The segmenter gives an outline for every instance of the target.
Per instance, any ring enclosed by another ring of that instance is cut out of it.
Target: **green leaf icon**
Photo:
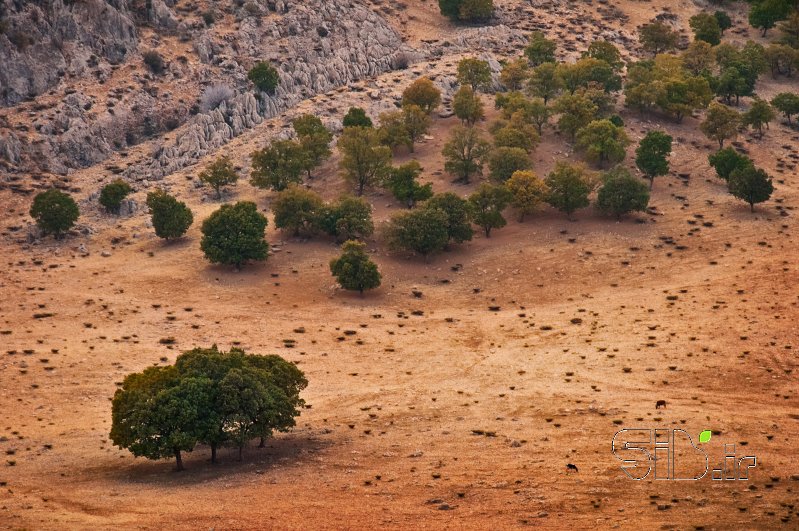
[[[710,430],[705,430],[700,433],[699,438],[699,442],[702,443],[706,443],[710,441],[712,433]]]

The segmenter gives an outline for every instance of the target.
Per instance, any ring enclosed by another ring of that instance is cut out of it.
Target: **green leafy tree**
[[[789,125],[792,124],[791,116],[799,114],[799,94],[787,92],[784,92],[779,94],[772,99],[772,105],[786,117]]]
[[[734,148],[729,147],[720,150],[710,155],[708,159],[711,166],[715,169],[718,176],[727,182],[733,171],[748,166],[754,166],[753,161],[746,156],[738,153]]]
[[[496,148],[516,148],[521,149],[528,154],[532,152],[540,140],[537,130],[531,125],[524,123],[520,120],[512,120],[511,123],[498,128],[494,132],[494,144]],[[515,152],[509,154],[517,160],[505,162],[496,160],[501,154],[495,152],[489,159],[489,168],[509,167],[514,164],[520,163]]]
[[[390,111],[382,113],[378,116],[379,125],[377,129],[380,143],[392,149],[393,150],[400,146],[407,146],[410,150],[411,142],[410,136],[405,123],[404,117],[402,111]]]
[[[439,0],[439,5],[441,14],[451,19],[456,20],[460,17],[460,7],[462,0]]]
[[[331,260],[330,265],[331,272],[341,286],[346,290],[358,291],[361,295],[366,290],[375,289],[381,285],[381,276],[376,265],[369,257],[366,251],[366,244],[356,241],[348,241],[343,244],[341,256]]]
[[[530,72],[529,67],[529,62],[527,58],[519,57],[506,63],[503,67],[500,74],[500,79],[502,83],[508,90],[517,91],[521,89]]]
[[[757,131],[759,137],[763,137],[763,128],[768,129],[769,123],[776,118],[776,113],[770,104],[765,100],[759,98],[755,98],[752,103],[749,110],[743,114],[741,124],[745,127],[751,127]]]
[[[696,110],[706,108],[712,97],[712,92],[708,80],[700,76],[680,76],[666,79],[663,83],[663,90],[657,93],[657,104],[663,111],[672,116],[679,124],[683,118]]]
[[[542,98],[535,98],[530,101],[528,109],[528,115],[531,122],[536,128],[540,139],[540,135],[542,135],[544,126],[548,125],[550,116],[553,114]]]
[[[258,62],[248,73],[248,79],[261,91],[273,95],[280,81],[280,77],[276,69],[267,62]]]
[[[178,357],[174,366],[149,368],[127,376],[113,397],[111,439],[118,446],[129,449],[134,455],[157,459],[175,456],[178,469],[182,470],[182,452],[191,452],[198,443],[208,444],[212,451],[212,462],[216,462],[216,449],[229,442],[241,448],[250,438],[261,437],[262,442],[275,431],[286,431],[295,425],[295,419],[304,403],[299,394],[308,384],[301,371],[278,356],[263,356],[245,355],[243,351],[234,348],[229,353],[221,352],[215,346],[208,349],[199,348],[185,352]]]
[[[474,58],[464,58],[459,61],[457,68],[457,79],[459,84],[470,87],[473,91],[486,90],[490,88],[492,83],[491,70],[488,62]]]
[[[587,207],[589,203],[589,195],[592,190],[591,182],[587,173],[583,167],[562,162],[557,162],[552,172],[546,177],[545,182],[549,190],[547,201],[553,207],[566,213],[569,220],[576,210]]]
[[[596,204],[599,211],[615,216],[618,220],[624,215],[634,211],[643,212],[647,209],[650,196],[648,187],[642,182],[636,178],[625,168],[618,167],[604,175],[603,183],[598,192]]]
[[[723,148],[724,140],[735,138],[741,125],[741,117],[740,113],[724,105],[714,102],[709,107],[704,121],[700,125],[700,130],[710,139],[719,142],[719,149]]]
[[[490,19],[494,13],[494,9],[493,0],[461,0],[459,18],[463,21],[472,23],[477,22],[484,22]]]
[[[784,75],[787,77],[792,77],[796,69],[799,65],[799,51],[787,45],[772,43],[764,51],[764,56],[770,67],[772,75],[775,79],[779,75]]]
[[[799,10],[794,10],[784,21],[779,24],[778,28],[781,34],[779,39],[779,43],[787,45],[795,49],[799,49]]]
[[[457,126],[452,129],[450,138],[443,148],[442,153],[445,159],[445,170],[451,174],[455,175],[458,182],[468,183],[473,174],[481,175],[484,161],[491,149],[490,145],[475,128]]]
[[[539,31],[531,32],[528,43],[524,50],[524,54],[528,59],[531,65],[535,67],[547,63],[555,63],[556,59],[555,55],[556,49],[556,44],[554,41],[547,39],[545,34]]]
[[[452,106],[454,114],[461,120],[464,125],[472,126],[477,122],[484,118],[484,107],[482,102],[475,92],[468,86],[463,86],[453,95]]]
[[[357,107],[351,107],[343,118],[343,127],[364,127],[369,128],[373,127],[373,122],[366,114],[364,109]]]
[[[690,17],[689,24],[694,33],[695,39],[704,41],[714,46],[720,44],[722,32],[718,19],[711,13],[702,12]]]
[[[460,243],[471,240],[473,236],[473,231],[470,220],[470,209],[468,201],[451,192],[443,192],[435,195],[424,203],[424,208],[439,210],[445,213],[446,217],[446,221],[445,225],[447,234],[448,242]]]
[[[552,99],[558,96],[563,87],[563,81],[558,74],[557,65],[551,62],[546,62],[534,68],[531,73],[527,88],[529,93],[533,96],[543,99],[545,105]]]
[[[403,106],[402,111],[404,125],[410,142],[409,147],[411,153],[415,152],[415,145],[424,135],[428,133],[431,123],[430,117],[418,105],[410,104]]]
[[[415,105],[422,109],[428,115],[432,113],[441,103],[441,92],[429,78],[424,77],[420,77],[405,89],[402,95],[402,106]]]
[[[310,114],[305,114],[293,120],[292,125],[300,143],[306,154],[305,159],[307,162],[306,169],[309,180],[311,178],[313,169],[318,167],[331,156],[330,143],[333,139],[333,135],[331,131],[327,129],[319,118]]]
[[[590,44],[586,52],[584,52],[583,57],[589,57],[603,61],[611,67],[615,71],[619,71],[624,65],[619,49],[611,43],[605,40],[596,40]]]
[[[524,149],[517,147],[497,147],[491,153],[488,158],[488,162],[491,178],[500,183],[507,181],[516,171],[532,169],[532,161],[528,153]]]
[[[318,228],[319,219],[323,212],[324,203],[320,195],[313,191],[297,185],[290,185],[289,187],[278,193],[271,206],[274,216],[274,221],[277,228],[291,231],[297,237],[302,233],[309,234]]]
[[[670,50],[676,47],[679,40],[679,34],[663,22],[657,21],[644,25],[639,32],[639,39],[644,51],[651,53],[654,57],[659,54]]]
[[[666,175],[669,171],[669,163],[668,158],[672,151],[672,146],[673,138],[664,132],[660,131],[649,131],[641,141],[636,151],[636,165],[643,173],[650,182],[650,189],[653,188],[654,179],[658,176]]]
[[[363,239],[372,235],[374,231],[374,226],[372,218],[372,207],[364,198],[345,195],[324,210],[319,222],[321,229],[341,242],[354,239]]]
[[[602,60],[591,57],[585,57],[572,64],[559,64],[556,71],[563,82],[565,88],[570,94],[574,94],[579,88],[587,88],[591,86],[599,86],[606,92],[613,92],[622,88],[622,83],[621,78],[613,69],[609,64]]]
[[[230,159],[226,156],[220,156],[203,171],[199,175],[200,181],[212,187],[216,193],[217,199],[221,198],[221,191],[222,187],[235,184],[238,180],[238,174]]]
[[[303,172],[308,168],[308,154],[300,142],[293,140],[276,140],[261,150],[254,151],[251,155],[251,169],[250,180],[251,184],[259,188],[270,188],[276,191],[281,191],[287,188],[291,183],[301,183]]]
[[[502,185],[493,185],[486,183],[482,183],[475,192],[470,195],[468,199],[471,211],[472,221],[483,229],[487,238],[489,237],[492,229],[504,227],[507,223],[501,212],[508,206],[512,199],[512,195],[508,189]]]
[[[560,115],[558,119],[558,127],[561,132],[567,135],[574,142],[578,131],[587,125],[596,118],[598,108],[592,101],[583,95],[579,94],[571,95],[567,94],[560,97],[554,104],[554,111]]]
[[[728,184],[729,192],[737,198],[746,202],[750,205],[751,212],[754,212],[754,205],[768,200],[771,196],[774,190],[772,180],[764,170],[757,168],[753,165],[745,165],[732,171],[728,180]]]
[[[51,189],[35,195],[29,214],[35,220],[43,235],[54,234],[56,239],[60,239],[63,234],[73,227],[79,216],[79,209],[77,204],[71,196],[56,189]]]
[[[259,213],[255,202],[241,201],[233,205],[224,205],[204,220],[201,229],[203,235],[200,246],[207,259],[213,263],[232,265],[238,270],[246,262],[250,260],[266,260],[269,247],[264,237],[264,232],[267,225],[267,218]]]
[[[694,40],[681,55],[683,66],[687,72],[694,76],[710,76],[715,64],[715,56],[711,45],[703,40]]]
[[[133,191],[128,183],[120,179],[116,179],[102,188],[99,198],[100,203],[109,213],[119,214],[123,200]]]
[[[134,455],[156,460],[175,456],[177,470],[183,470],[182,452],[191,452],[209,428],[208,424],[214,418],[206,413],[212,408],[212,382],[206,378],[181,378],[174,367],[151,367],[142,372],[127,376],[112,400],[112,428],[109,436],[115,445],[130,450]]]
[[[449,239],[447,231],[447,214],[442,210],[435,208],[422,208],[395,214],[390,220],[385,230],[385,237],[390,247],[399,250],[409,250],[422,255],[427,260],[432,253],[437,252],[445,248]]]
[[[433,195],[431,183],[420,185],[417,179],[423,169],[417,161],[411,161],[407,163],[391,169],[387,181],[387,186],[397,200],[402,202],[409,208],[413,208],[417,202],[423,201],[429,199]]]
[[[178,200],[161,189],[157,189],[147,194],[146,203],[150,210],[151,214],[151,221],[157,236],[167,240],[181,237],[185,234],[193,222],[193,215],[191,211],[185,203]]]
[[[511,194],[512,198],[511,204],[517,209],[520,215],[520,223],[524,220],[525,215],[531,214],[538,210],[539,206],[546,201],[549,191],[545,183],[533,171],[516,171],[506,183],[506,187]]]
[[[752,4],[749,14],[749,22],[752,27],[762,29],[762,36],[765,37],[768,30],[776,26],[777,22],[784,20],[788,17],[791,12],[791,3],[787,0],[760,0]]]
[[[732,27],[732,21],[730,17],[726,12],[721,10],[716,10],[713,15],[715,18],[719,27],[721,35],[723,36],[724,32]]]
[[[625,149],[629,145],[630,141],[623,128],[615,125],[608,119],[592,121],[577,132],[577,146],[584,151],[589,159],[598,162],[601,167],[605,162],[616,163],[623,161],[626,155]]]
[[[454,21],[477,22],[481,22],[490,19],[493,15],[494,8],[493,4],[493,0],[439,0],[441,14],[449,18]]]
[[[358,197],[362,195],[367,186],[375,185],[381,182],[389,170],[392,154],[390,148],[381,145],[379,133],[372,128],[354,127],[347,127],[339,139],[338,148],[341,154],[340,168],[345,180],[356,188]]]

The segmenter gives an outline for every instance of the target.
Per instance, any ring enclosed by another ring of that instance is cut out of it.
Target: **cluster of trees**
[[[280,191],[286,189],[291,183],[302,183],[304,174],[311,179],[313,170],[323,163],[331,154],[330,146],[333,136],[318,117],[308,114],[295,119],[292,124],[297,139],[275,141],[265,147],[251,154],[252,169],[249,180],[253,186]]]
[[[308,385],[304,374],[293,364],[276,355],[249,355],[239,349],[222,352],[215,345],[208,349],[199,348],[181,353],[174,365],[150,367],[141,372],[128,375],[113,397],[111,439],[115,445],[130,451],[135,455],[155,460],[175,457],[177,470],[183,470],[182,453],[192,451],[199,444],[210,446],[212,462],[216,462],[218,448],[226,446],[238,447],[240,459],[244,447],[253,439],[260,439],[260,446],[276,432],[284,432],[293,427],[304,403],[299,394]]]
[[[463,198],[451,192],[436,194],[414,209],[394,215],[385,227],[384,234],[389,246],[395,249],[413,251],[426,257],[453,244],[471,240],[473,236],[473,225],[479,226],[489,238],[492,230],[504,227],[508,223],[503,213],[509,207],[515,208],[521,218],[538,211],[542,204],[547,204],[565,213],[570,220],[575,211],[589,206],[591,193],[598,187],[596,206],[602,212],[619,217],[634,211],[645,211],[649,201],[649,191],[647,186],[625,169],[616,167],[605,173],[599,178],[582,165],[561,162],[542,180],[531,170],[517,170],[504,182],[495,183],[484,182],[469,197]]]

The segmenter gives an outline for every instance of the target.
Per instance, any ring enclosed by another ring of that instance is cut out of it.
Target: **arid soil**
[[[199,223],[220,204],[192,183],[202,164],[164,179],[194,211],[195,224],[183,240],[166,244],[154,236],[143,211],[118,219],[87,208],[78,224],[90,233],[20,244],[31,197],[3,190],[0,294],[0,529],[514,528],[790,529],[799,526],[799,325],[799,283],[797,226],[799,133],[775,121],[763,138],[738,137],[755,161],[775,177],[775,195],[751,214],[748,206],[732,198],[706,162],[712,147],[691,117],[680,125],[623,111],[628,133],[637,142],[652,127],[663,127],[676,138],[671,175],[655,180],[650,212],[616,221],[586,208],[571,222],[549,207],[519,223],[510,209],[508,226],[425,260],[388,251],[379,235],[368,243],[383,275],[383,287],[362,297],[337,290],[327,265],[339,249],[327,239],[293,240],[269,226],[267,239],[279,249],[265,262],[236,271],[208,264],[199,249]],[[110,399],[123,376],[153,364],[170,364],[181,350],[213,344],[281,355],[299,365],[311,383],[303,395],[308,404],[294,431],[269,440],[267,449],[247,448],[240,463],[235,450],[223,451],[219,465],[210,465],[210,451],[201,447],[185,458],[186,472],[172,472],[173,463],[138,460],[110,443]],[[711,469],[722,461],[725,444],[735,444],[737,456],[757,456],[749,481],[692,481],[631,481],[610,450],[614,433],[623,428],[684,428],[697,444],[700,430],[714,430],[705,446]],[[437,191],[469,192],[474,186],[452,185],[439,152],[455,119],[435,119],[433,129],[414,155]],[[557,160],[579,158],[550,127],[534,156],[536,172],[544,176]],[[221,149],[239,163],[268,140],[273,121],[267,121]],[[347,189],[337,173],[337,154],[318,173],[310,186],[330,199]],[[272,194],[252,188],[243,178],[224,200],[252,199],[267,212]],[[68,177],[78,196],[86,199],[104,170],[94,167]],[[369,193],[378,222],[402,208],[384,191]],[[759,93],[769,96],[797,85],[764,77]],[[652,3],[623,3],[637,24]],[[292,113],[314,108],[316,101],[307,101]],[[369,95],[353,92],[352,103]],[[419,31],[431,32],[429,17]]]

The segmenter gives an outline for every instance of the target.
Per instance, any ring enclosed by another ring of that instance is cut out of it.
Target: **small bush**
[[[234,93],[232,89],[226,85],[220,84],[216,84],[208,87],[204,90],[200,100],[200,108],[203,113],[209,112],[219,107],[222,103],[227,101],[232,97]]]
[[[273,94],[279,83],[280,79],[277,70],[267,62],[258,62],[248,73],[248,78],[259,90],[269,94]]]
[[[100,204],[109,212],[114,214],[118,214],[120,210],[122,202],[125,198],[125,197],[131,193],[132,189],[128,183],[120,179],[117,179],[102,188],[99,199]]]
[[[165,64],[163,58],[157,51],[151,50],[143,53],[142,57],[145,64],[153,73],[159,75],[163,72],[165,68]]]

